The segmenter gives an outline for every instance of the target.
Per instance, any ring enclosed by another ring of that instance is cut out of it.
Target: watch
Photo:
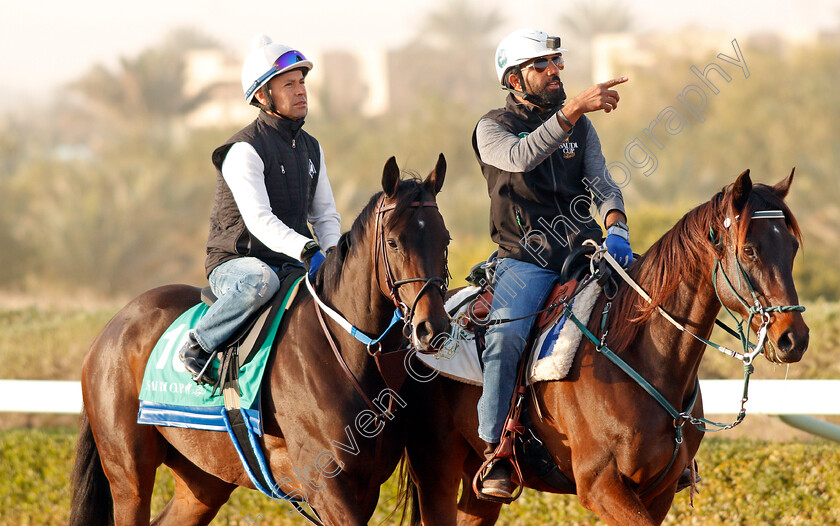
[[[304,246],[301,255],[301,260],[306,260],[304,259],[310,258],[317,252],[321,249],[317,242],[313,240],[309,240]]]
[[[613,234],[623,238],[629,241],[629,227],[624,222],[620,221],[614,221],[611,225],[607,230],[607,235]]]
[[[561,107],[561,109],[557,111],[557,115],[558,119],[564,123],[565,125],[569,127],[569,131],[565,133],[571,134],[573,126],[574,126],[563,113]]]
[[[615,227],[617,227],[629,232],[629,228],[627,224],[620,220],[617,220],[610,225],[610,228]]]

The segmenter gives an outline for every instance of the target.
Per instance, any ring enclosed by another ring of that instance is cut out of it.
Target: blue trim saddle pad
[[[211,396],[213,386],[196,384],[186,370],[178,355],[178,351],[186,340],[188,333],[207,312],[208,306],[202,303],[191,308],[178,317],[163,334],[155,346],[148,360],[139,397],[140,403],[137,422],[143,424],[221,431],[227,430],[224,420],[224,400],[221,390],[217,389],[215,395]],[[262,344],[239,370],[240,404],[244,414],[258,434],[262,434],[259,397],[260,388],[268,357],[284,312],[297,290],[299,279],[290,288],[270,326]],[[218,373],[218,360],[211,365],[214,376]]]

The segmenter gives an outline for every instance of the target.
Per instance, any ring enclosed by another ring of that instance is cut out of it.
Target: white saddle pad
[[[575,353],[583,335],[575,324],[561,317],[554,325],[543,330],[533,345],[527,370],[528,384],[543,381],[560,380],[566,376],[573,362]],[[466,301],[464,305],[454,314],[449,339],[440,351],[434,355],[416,354],[424,363],[447,377],[473,385],[483,385],[482,369],[477,353],[474,336],[471,332],[465,330],[456,322],[469,306],[470,301]],[[601,292],[601,288],[594,281],[576,296],[572,303],[572,312],[584,325],[588,322],[594,304]],[[478,287],[467,287],[457,293],[446,302],[445,307],[448,312],[462,302],[478,293]]]

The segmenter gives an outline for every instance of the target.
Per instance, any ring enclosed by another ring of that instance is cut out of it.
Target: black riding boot
[[[691,486],[691,467],[687,467],[684,471],[679,479],[676,491],[678,492],[683,490],[690,486]],[[693,460],[694,464],[695,475],[696,475],[694,483],[696,484],[702,481],[702,480],[699,474],[698,464],[697,464],[696,460]]]
[[[498,458],[486,469],[487,471],[480,478],[482,485],[480,491],[483,495],[491,497],[505,499],[511,499],[513,495],[514,486],[511,480],[513,466],[508,459]],[[484,459],[491,459],[499,443],[497,443],[485,443]]]
[[[205,370],[208,362],[212,357],[212,353],[203,349],[196,340],[192,331],[189,331],[187,340],[179,351],[179,357],[183,363],[187,371],[190,372],[194,380],[200,385],[204,383],[213,383],[214,381],[209,371],[209,367]]]

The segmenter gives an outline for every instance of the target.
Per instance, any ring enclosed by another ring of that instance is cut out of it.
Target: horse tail
[[[397,506],[402,505],[402,512],[399,525],[403,526],[407,517],[409,526],[420,526],[421,522],[419,501],[417,488],[411,476],[405,450],[400,461],[398,479],[398,497]]]
[[[109,482],[105,475],[89,421],[83,408],[74,467],[71,478],[72,482],[72,496],[69,526],[114,526],[114,509]]]

